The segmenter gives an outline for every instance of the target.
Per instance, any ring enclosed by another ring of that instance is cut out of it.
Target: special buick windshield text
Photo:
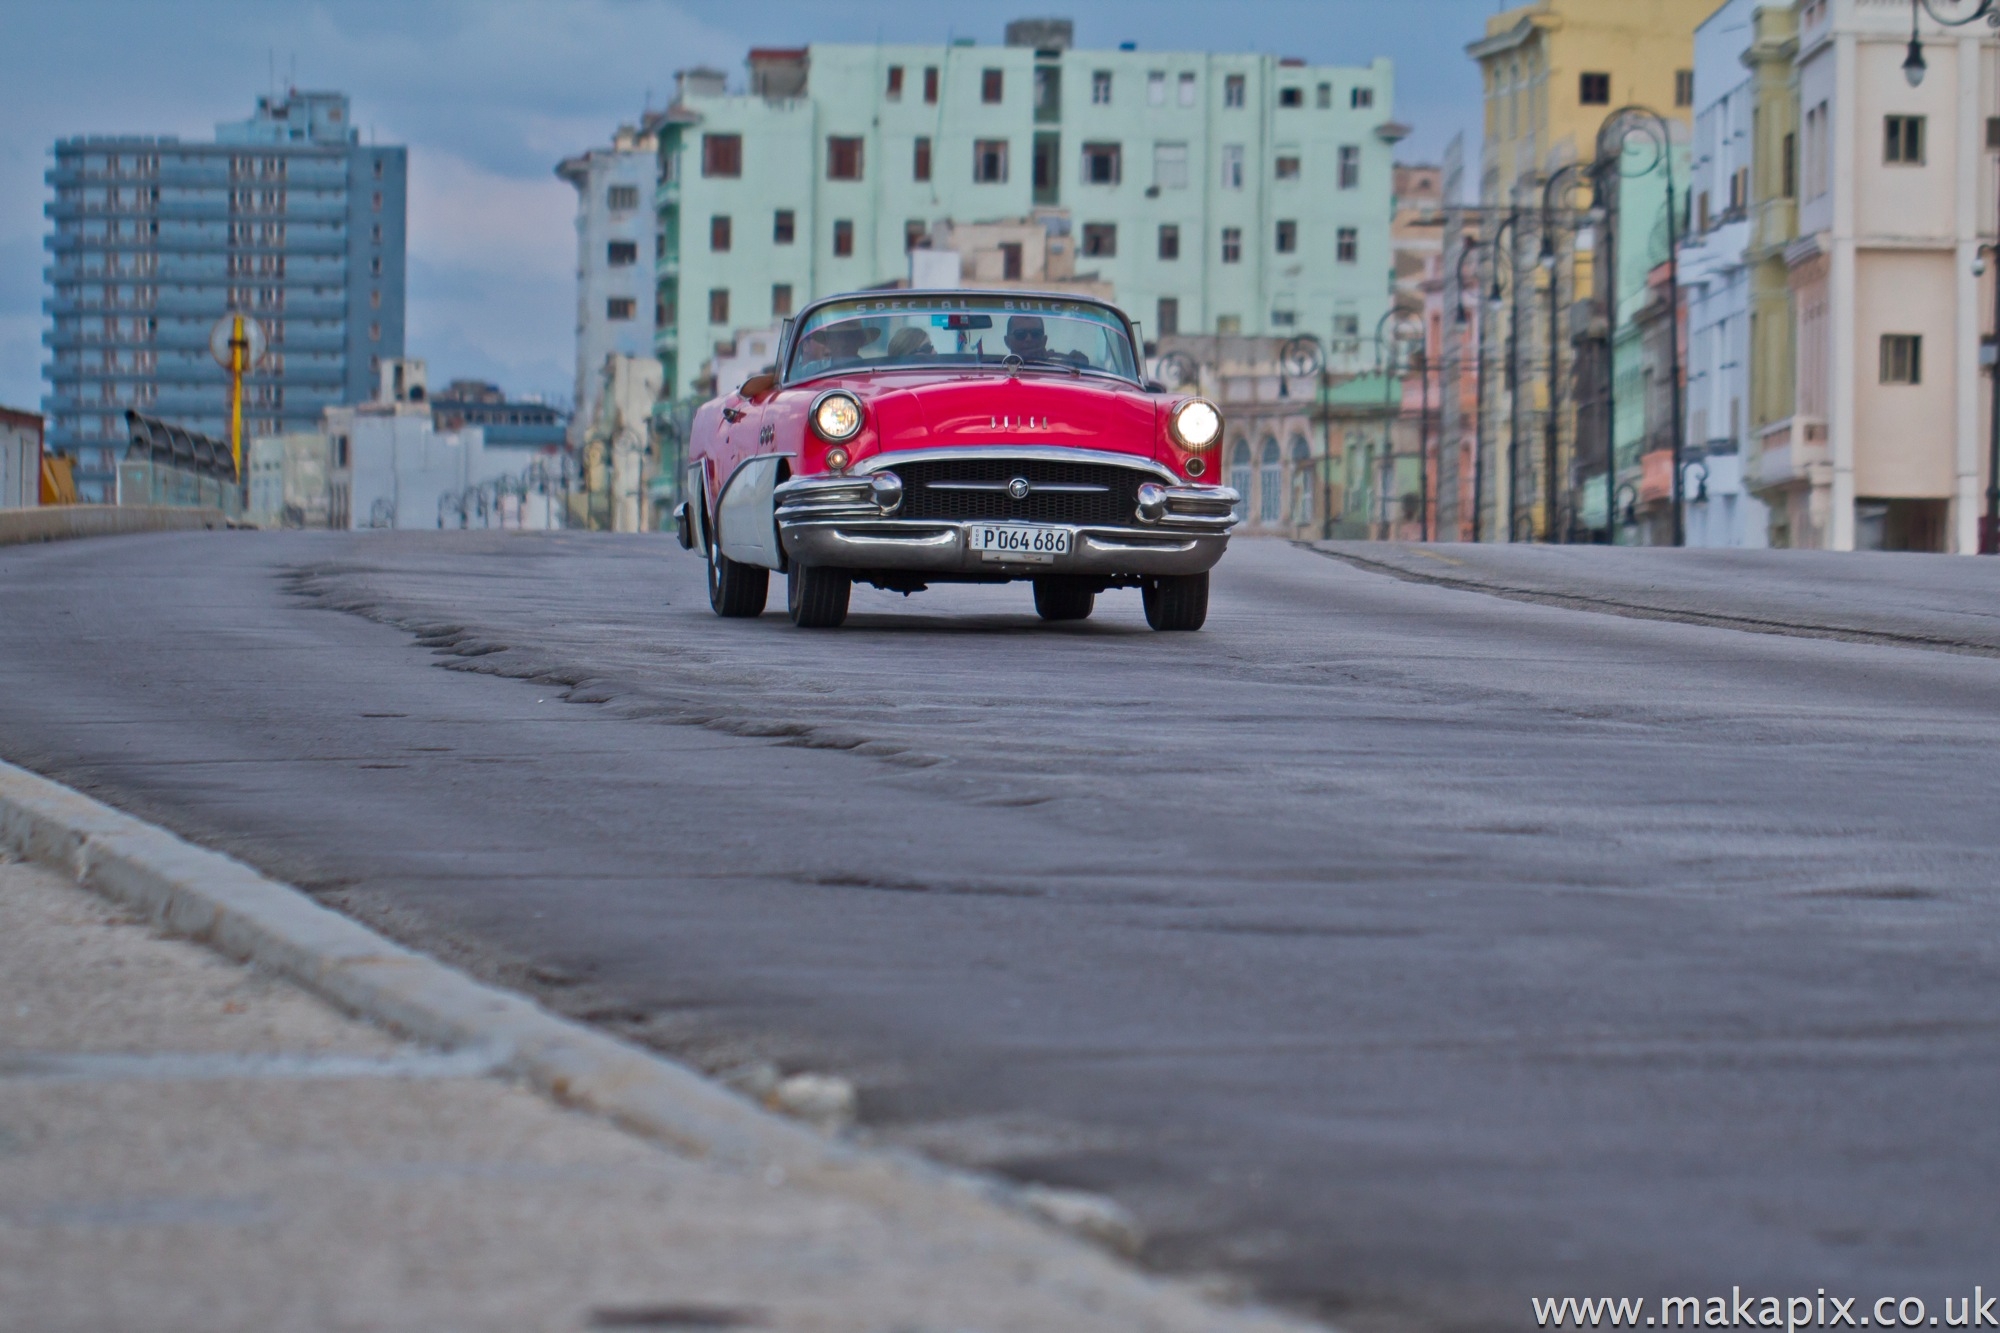
[[[1008,293],[913,293],[841,296],[814,303],[785,326],[775,366],[700,408],[691,432],[685,495],[674,516],[681,545],[707,557],[711,605],[721,617],[755,617],[765,610],[770,572],[786,575],[789,616],[801,628],[842,625],[855,581],[906,594],[940,583],[1033,582],[1036,610],[1046,621],[1084,620],[1106,588],[1140,588],[1148,621],[1157,630],[1197,630],[1206,622],[1210,572],[1224,554],[1240,497],[1209,481],[1224,423],[1214,404],[1146,382],[1132,327],[1117,308],[1093,300]]]

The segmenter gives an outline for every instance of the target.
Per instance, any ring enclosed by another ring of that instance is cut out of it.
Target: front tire
[[[768,598],[769,571],[762,567],[742,564],[722,555],[712,533],[708,545],[708,583],[711,606],[717,615],[727,618],[754,618],[763,614]]]
[[[787,591],[788,610],[795,626],[802,628],[839,628],[848,614],[853,578],[847,571],[810,566],[794,559],[788,572]]]
[[[1148,624],[1156,631],[1199,631],[1205,622],[1208,607],[1210,575],[1205,572],[1194,575],[1160,577],[1147,582],[1141,591]]]
[[[1033,581],[1034,601],[1038,615],[1044,620],[1051,622],[1078,621],[1089,618],[1094,608],[1095,592],[1089,585],[1061,578],[1038,578]]]

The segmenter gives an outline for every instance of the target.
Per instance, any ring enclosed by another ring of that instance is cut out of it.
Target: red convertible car
[[[1130,323],[1116,307],[1085,298],[1025,293],[900,291],[839,296],[812,304],[785,326],[775,366],[699,409],[691,432],[684,504],[674,514],[681,544],[707,556],[711,606],[722,617],[761,615],[772,570],[785,574],[790,618],[801,627],[835,627],[845,620],[854,581],[908,594],[933,584],[1033,581],[1036,610],[1048,621],[1088,618],[1098,593],[1113,587],[1141,588],[1148,622],[1158,630],[1199,630],[1207,614],[1209,572],[1224,554],[1240,497],[1211,481],[1223,424],[1216,406],[1202,398],[1171,394],[1145,379]]]

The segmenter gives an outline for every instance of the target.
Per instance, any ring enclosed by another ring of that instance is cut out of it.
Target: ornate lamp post
[[[1559,334],[1560,312],[1560,277],[1555,239],[1555,211],[1554,194],[1560,184],[1574,191],[1581,173],[1588,170],[1589,164],[1575,161],[1554,172],[1545,183],[1543,192],[1539,265],[1548,280],[1548,402],[1545,414],[1544,502],[1545,512],[1543,538],[1550,542],[1558,541],[1559,447],[1559,419],[1557,407],[1560,389],[1560,351]]]
[[[1682,473],[1684,392],[1679,333],[1680,312],[1678,202],[1673,169],[1673,133],[1669,120],[1644,106],[1625,106],[1608,117],[1598,135],[1598,158],[1629,179],[1664,170],[1666,188],[1666,227],[1670,337],[1672,491],[1672,546],[1685,546],[1684,481]],[[1626,142],[1635,131],[1642,133],[1657,146],[1656,158],[1642,170],[1628,173],[1621,167]],[[1616,274],[1612,276],[1614,372],[1615,380],[1616,310]],[[1612,426],[1612,457],[1607,460],[1608,470],[1615,465],[1615,420]]]
[[[1980,0],[1973,11],[1959,18],[1946,18],[1937,12],[1930,0],[1912,0],[1912,30],[1908,53],[1902,68],[1912,88],[1922,85],[1927,69],[1920,33],[1920,19],[1924,14],[1945,27],[1962,27],[1983,20],[1991,27],[2000,28],[2000,4],[1993,0]],[[1991,413],[1986,509],[1980,525],[1979,553],[1991,555],[2000,554],[2000,359],[1990,369],[1994,379]],[[1994,245],[1979,246],[1980,259],[1975,265],[1974,276],[1983,276],[1986,266],[1983,255],[2000,253]],[[1996,280],[1995,347],[2000,350],[2000,280]]]
[[[1486,374],[1484,351],[1486,324],[1482,318],[1475,345],[1475,439],[1471,525],[1471,540],[1476,544],[1480,539],[1480,527],[1483,499],[1486,438],[1485,432]],[[1459,301],[1455,319],[1462,328],[1469,323],[1465,300],[1465,292],[1477,289],[1468,285],[1465,274],[1466,261],[1478,255],[1485,246],[1468,238],[1462,248],[1457,267]]]

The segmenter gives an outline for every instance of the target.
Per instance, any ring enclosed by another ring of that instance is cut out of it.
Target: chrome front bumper
[[[798,478],[776,488],[776,522],[787,558],[812,566],[981,579],[1057,576],[1120,579],[1199,574],[1217,565],[1226,549],[1239,497],[1230,488],[1147,484],[1146,495],[1152,517],[1135,512],[1130,523],[1110,526],[1038,523],[1029,526],[1063,528],[1072,533],[1069,552],[1035,559],[971,549],[969,530],[999,525],[995,522],[898,518],[902,489],[882,484],[891,474],[885,468],[871,474]]]

